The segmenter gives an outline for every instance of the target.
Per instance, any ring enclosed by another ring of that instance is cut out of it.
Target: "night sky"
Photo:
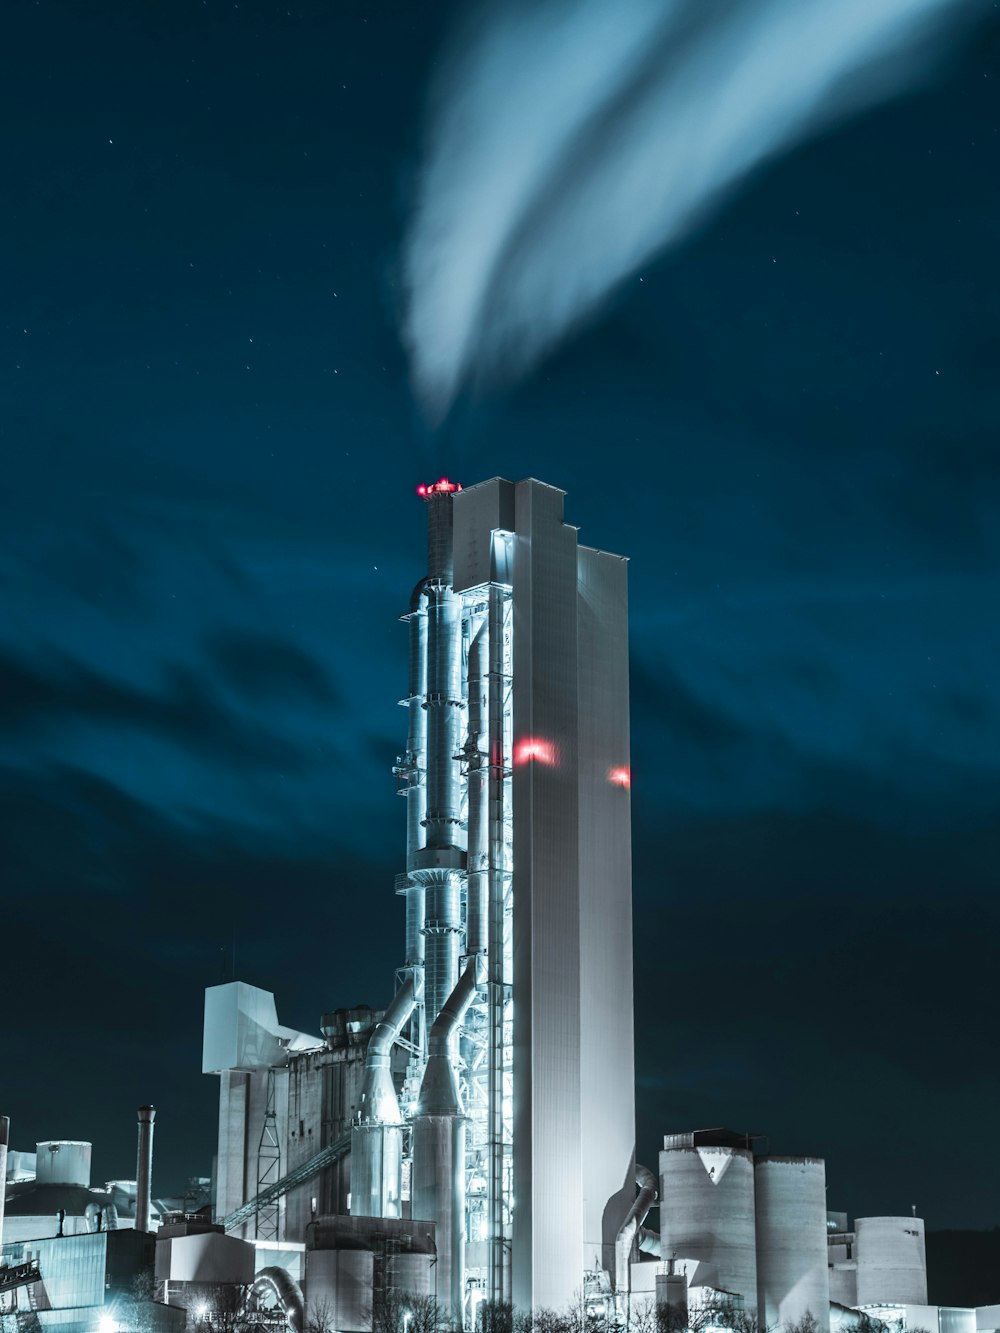
[[[986,1138],[999,1101],[997,953],[1000,846],[1000,300],[998,296],[1000,13],[996,4],[918,87],[776,160],[518,384],[462,398],[443,426],[428,426],[414,398],[400,338],[400,253],[415,192],[426,90],[450,18],[446,5],[13,0],[4,12],[0,325],[0,764],[5,996],[3,1104],[17,1149],[49,1137],[93,1138],[96,1179],[133,1174],[136,1105],[157,1104],[157,1192],[211,1170],[218,1081],[200,1074],[202,989],[232,975],[273,990],[282,1022],[316,1033],[323,1009],[388,1000],[404,932],[392,877],[403,867],[404,813],[390,768],[405,739],[405,631],[397,619],[425,565],[421,480],[535,476],[563,488],[582,541],[631,556],[638,1153],[652,1167],[662,1132],[722,1124],[766,1132],[770,1150],[826,1156],[830,1205],[856,1215],[919,1212],[931,1226],[997,1226],[1000,1165]]]

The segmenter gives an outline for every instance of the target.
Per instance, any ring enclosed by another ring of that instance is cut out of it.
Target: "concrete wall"
[[[372,1293],[374,1257],[370,1250],[324,1250],[306,1252],[306,1308],[308,1312],[321,1313],[328,1318],[330,1327],[341,1333],[361,1333],[372,1328]]]
[[[750,1150],[725,1147],[671,1147],[660,1153],[660,1201],[661,1245],[663,1256],[698,1261],[690,1276],[691,1281],[743,1296],[748,1312],[757,1309],[756,1241],[753,1158]]]
[[[76,1141],[48,1141],[36,1144],[36,1166],[35,1177],[37,1185],[52,1184],[68,1184],[89,1188],[91,1183],[91,1166],[92,1146],[90,1142]]]
[[[632,939],[630,763],[627,562],[622,557],[580,547],[578,551],[578,706],[581,1046],[581,1132],[584,1176],[583,1267],[589,1271],[597,1263],[613,1274],[615,1236],[636,1195],[634,1168],[635,1140]]]
[[[862,1306],[884,1303],[927,1305],[927,1289],[924,1223],[922,1219],[911,1217],[872,1217],[855,1219],[855,1257],[857,1265],[857,1303]]]
[[[155,1276],[158,1281],[210,1283],[215,1284],[249,1284],[253,1280],[255,1269],[255,1252],[253,1244],[216,1232],[159,1239],[156,1244]]]
[[[513,1071],[514,1102],[512,1296],[517,1308],[563,1308],[581,1282],[583,1247],[583,1158],[581,1138],[580,1042],[580,923],[577,764],[577,579],[576,532],[562,523],[563,493],[531,481],[516,485],[513,596],[514,855],[513,960],[514,1014]],[[518,761],[518,746],[531,737],[547,746],[552,762]]]
[[[820,1158],[764,1157],[754,1160],[758,1305],[759,1319],[763,1328],[794,1325],[811,1313],[822,1333],[828,1333],[830,1293],[827,1242],[825,1162]]]

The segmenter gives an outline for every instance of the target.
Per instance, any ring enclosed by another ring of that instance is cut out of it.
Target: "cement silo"
[[[829,1333],[829,1292],[825,1162],[818,1158],[763,1156],[754,1161],[758,1311],[762,1328],[796,1325],[808,1312],[814,1317],[822,1333]]]
[[[91,1163],[92,1147],[91,1142],[63,1140],[36,1143],[36,1181],[37,1185],[56,1184],[74,1185],[89,1189],[91,1181]]]
[[[698,1261],[690,1285],[707,1286],[742,1298],[746,1312],[753,1313],[757,1307],[756,1243],[753,1153],[743,1136],[724,1131],[699,1131],[665,1136],[660,1159],[661,1191],[660,1214],[662,1259],[666,1261],[673,1258]]]
[[[855,1254],[857,1266],[857,1299],[859,1306],[884,1303],[927,1305],[927,1289],[924,1220],[914,1217],[873,1217],[855,1219]]]

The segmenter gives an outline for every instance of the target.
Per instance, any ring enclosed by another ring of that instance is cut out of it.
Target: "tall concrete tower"
[[[413,1120],[411,1214],[437,1225],[439,1266],[454,1314],[471,1318],[470,1293],[522,1307],[565,1307],[589,1280],[613,1280],[615,1238],[635,1197],[627,591],[625,559],[579,545],[576,529],[563,522],[563,492],[538,482],[495,479],[464,490],[445,481],[421,488],[429,510],[429,569],[410,602],[409,743],[396,768],[407,803],[406,952],[395,1001],[370,1049],[370,1095],[352,1149],[352,1192],[362,1211],[382,1214],[406,1192],[394,1179],[406,1153],[385,1139]],[[386,1105],[386,1050],[403,1031],[414,1052],[400,1105]]]
[[[394,887],[404,901],[405,937],[393,988],[366,1026],[360,1010],[324,1016],[322,1040],[279,1025],[273,995],[236,981],[207,991],[203,1069],[221,1074],[216,1212],[228,1228],[266,1240],[302,1239],[314,1213],[351,1209],[354,1237],[382,1255],[418,1222],[434,1224],[433,1292],[455,1322],[471,1329],[480,1300],[511,1301],[518,1309],[565,1308],[582,1291],[600,1304],[626,1273],[635,1227],[634,1105],[627,596],[626,560],[579,544],[576,529],[563,522],[563,492],[534,481],[492,480],[464,490],[445,480],[420,488],[428,516],[428,563],[403,616],[409,637],[406,744],[394,767],[406,808],[406,854]]]

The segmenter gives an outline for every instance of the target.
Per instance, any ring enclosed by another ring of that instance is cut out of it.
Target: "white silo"
[[[872,1217],[855,1219],[855,1255],[857,1266],[857,1300],[859,1306],[882,1303],[927,1305],[927,1289],[924,1220],[914,1217]]]
[[[692,1286],[707,1286],[742,1297],[746,1311],[753,1314],[757,1308],[757,1284],[753,1154],[748,1146],[735,1146],[746,1139],[726,1131],[697,1131],[686,1134],[664,1136],[664,1149],[660,1155],[661,1195],[660,1210],[662,1260],[674,1259],[698,1261],[691,1275]]]
[[[760,1156],[754,1162],[757,1264],[758,1308],[761,1327],[790,1326],[798,1323],[808,1311],[815,1319],[822,1333],[828,1333],[830,1322],[825,1164],[821,1158]]]
[[[76,1185],[89,1189],[91,1182],[91,1167],[92,1143],[83,1141],[58,1140],[36,1143],[36,1181],[37,1185],[50,1184]]]

